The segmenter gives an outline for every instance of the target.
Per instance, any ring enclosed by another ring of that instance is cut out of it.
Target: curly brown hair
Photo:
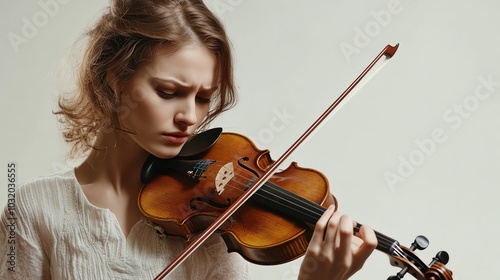
[[[222,24],[201,0],[111,0],[110,5],[105,12],[90,30],[83,35],[88,41],[76,79],[77,91],[71,96],[61,95],[58,104],[60,109],[54,113],[59,115],[59,120],[63,125],[63,134],[66,141],[72,144],[70,156],[75,157],[97,148],[96,141],[98,134],[106,130],[113,131],[127,131],[120,122],[117,115],[120,97],[116,90],[118,83],[130,77],[141,62],[148,61],[158,48],[166,46],[170,50],[175,51],[184,45],[194,42],[204,45],[217,59],[216,71],[219,85],[218,93],[212,103],[210,111],[201,127],[204,127],[220,114],[234,105],[236,101],[230,44]]]

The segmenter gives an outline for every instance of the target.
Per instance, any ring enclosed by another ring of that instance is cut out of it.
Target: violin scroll
[[[444,266],[448,263],[449,257],[448,253],[444,251],[439,251],[433,259],[432,264],[431,262],[430,267],[426,273],[425,276],[427,280],[452,280],[452,272]]]
[[[444,266],[449,262],[449,256],[447,252],[443,251],[438,252],[429,265],[427,265],[417,257],[414,253],[415,250],[423,250],[427,248],[429,244],[429,240],[424,236],[421,235],[416,237],[409,249],[402,246],[399,247],[399,251],[395,249],[395,254],[391,256],[391,264],[403,268],[397,274],[389,277],[388,280],[400,280],[408,273],[418,280],[453,280],[452,272]]]

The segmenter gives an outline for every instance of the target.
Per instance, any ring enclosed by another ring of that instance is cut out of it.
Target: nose
[[[195,98],[185,98],[180,102],[178,111],[176,112],[175,119],[176,122],[181,123],[187,126],[191,126],[196,124],[197,122],[196,106],[196,102]]]

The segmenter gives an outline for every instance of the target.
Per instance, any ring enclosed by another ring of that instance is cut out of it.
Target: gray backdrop
[[[331,192],[338,198],[341,212],[348,213],[355,219],[399,240],[408,247],[416,235],[425,234],[431,241],[428,249],[418,253],[426,263],[440,250],[447,250],[451,257],[448,267],[453,271],[456,279],[492,279],[498,274],[491,265],[500,249],[498,217],[500,206],[496,203],[499,192],[495,187],[500,179],[499,116],[497,111],[500,105],[499,24],[500,2],[491,0],[470,1],[390,0],[362,1],[325,1],[206,0],[208,4],[224,21],[235,49],[237,83],[240,96],[238,106],[217,120],[215,125],[250,136],[260,148],[271,149],[271,155],[276,158],[311,124],[387,44],[401,43],[394,57],[306,143],[288,160],[297,162],[302,166],[318,169],[330,179]],[[5,204],[7,196],[7,163],[16,161],[17,183],[74,166],[65,160],[66,148],[58,131],[58,125],[53,114],[60,83],[58,70],[70,47],[87,25],[99,15],[107,1],[42,0],[1,2],[0,23],[2,62],[0,68],[0,119],[2,131],[0,158],[4,167],[0,203]],[[384,253],[375,252],[362,270],[352,279],[385,279],[399,270],[390,266]],[[279,266],[251,266],[254,279],[295,279],[300,263],[296,261]]]

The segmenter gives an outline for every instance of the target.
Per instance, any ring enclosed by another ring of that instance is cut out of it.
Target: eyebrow
[[[193,87],[181,81],[174,78],[165,78],[153,77],[153,79],[157,80],[164,83],[172,83],[179,87],[187,89]],[[220,87],[216,85],[216,86],[211,87],[209,88],[201,87],[200,90],[204,92],[214,92]]]

